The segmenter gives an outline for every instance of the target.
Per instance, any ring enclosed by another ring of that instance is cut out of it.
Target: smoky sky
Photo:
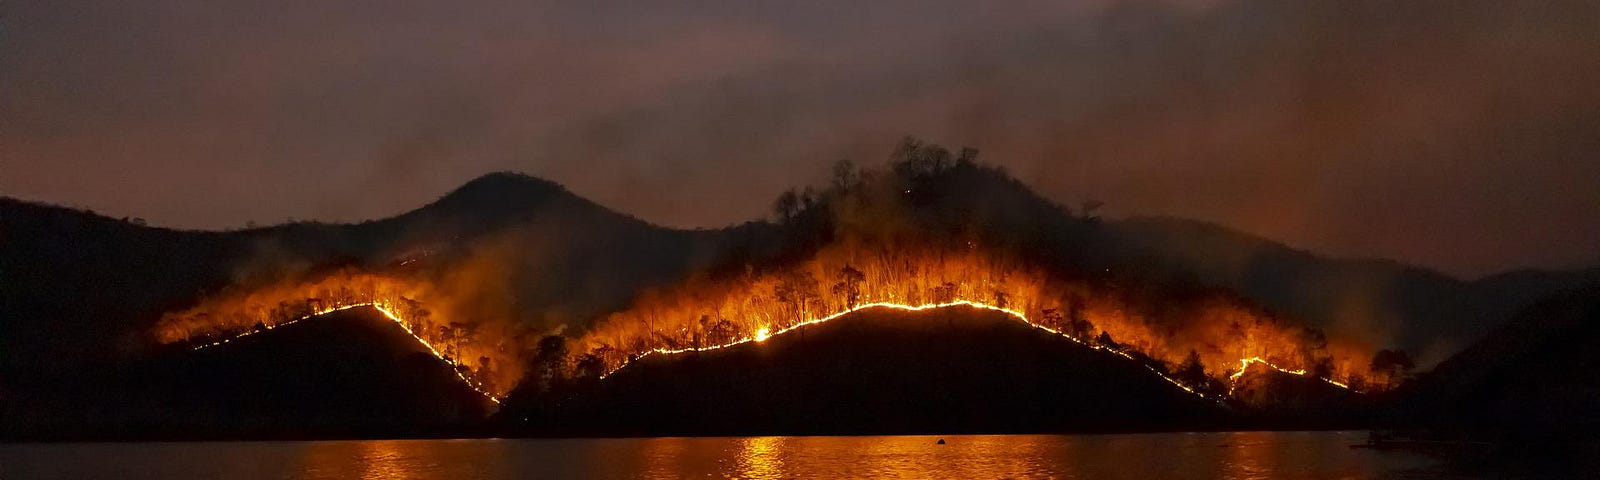
[[[0,194],[75,206],[172,227],[215,229],[294,218],[353,222],[412,209],[485,172],[511,170],[548,178],[616,210],[668,226],[719,226],[761,217],[782,189],[821,181],[835,159],[879,163],[903,135],[982,150],[982,155],[1062,204],[1101,199],[1111,215],[1162,214],[1208,220],[1326,254],[1393,258],[1468,277],[1521,267],[1570,267],[1600,262],[1600,3],[1589,1],[1176,1],[1004,2],[928,1],[551,2],[78,0],[6,2],[0,9]]]

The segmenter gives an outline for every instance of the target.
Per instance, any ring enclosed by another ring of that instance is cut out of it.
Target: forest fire
[[[670,355],[692,352],[702,352],[731,347],[752,342],[763,342],[774,336],[785,334],[803,328],[822,323],[857,312],[875,309],[889,309],[905,311],[922,311],[954,307],[966,307],[1003,313],[1030,326],[1061,336],[1079,344],[1133,361],[1139,360],[1134,354],[1116,348],[1087,341],[1030,320],[1022,312],[997,306],[965,300],[959,300],[950,302],[934,304],[911,305],[891,303],[874,303],[859,305],[848,310],[799,323],[774,332],[763,326],[751,337],[720,345],[679,349],[655,349],[636,356],[601,376],[606,377],[620,370],[633,362],[652,354]],[[1228,377],[1230,384],[1239,381],[1251,365],[1259,364],[1280,372],[1301,376],[1308,374],[1305,370],[1290,370],[1279,367],[1259,357],[1253,357],[1240,360],[1240,368]],[[1186,392],[1208,399],[1223,400],[1206,394],[1195,386],[1187,385],[1154,366],[1141,363],[1152,373]],[[1349,389],[1348,385],[1325,378],[1317,377],[1322,380],[1338,387]]]
[[[1168,300],[1079,281],[1062,281],[1017,262],[967,251],[828,247],[808,261],[780,271],[751,274],[731,280],[692,282],[677,291],[649,293],[629,311],[617,312],[582,337],[589,350],[580,361],[603,363],[608,374],[643,356],[709,350],[762,340],[865,309],[923,310],[959,306],[1002,312],[1030,325],[1063,336],[1081,344],[1137,361],[1180,388],[1206,397],[1207,383],[1235,383],[1251,365],[1258,364],[1304,377],[1314,368],[1326,383],[1349,390],[1350,380],[1368,375],[1363,349],[1341,342],[1330,342],[1318,332],[1294,327],[1265,312],[1224,297]],[[823,288],[819,277],[835,280],[830,288]]]
[[[1260,357],[1245,358],[1240,360],[1240,366],[1237,371],[1229,376],[1230,383],[1234,383],[1240,380],[1252,365],[1260,365],[1278,372],[1288,374],[1299,376],[1306,376],[1308,372],[1303,369],[1288,369],[1280,367]],[[1340,382],[1324,377],[1317,376],[1316,378],[1337,387],[1354,391],[1348,384]]]
[[[1226,392],[1209,386],[1226,384],[1228,392],[1254,364],[1297,376],[1312,376],[1344,389],[1367,373],[1358,349],[1324,339],[1321,334],[1291,326],[1263,312],[1226,298],[1180,299],[1149,298],[1115,288],[1078,281],[1062,281],[1017,262],[968,251],[830,247],[820,250],[808,261],[783,269],[719,280],[692,280],[671,291],[647,292],[629,309],[611,314],[572,340],[584,348],[570,352],[562,364],[603,378],[644,356],[709,350],[765,340],[857,311],[879,308],[913,311],[959,306],[999,312],[1083,345],[1137,362],[1174,386],[1201,397],[1222,400]],[[316,280],[292,283],[216,298],[192,310],[166,315],[156,333],[162,343],[201,341],[195,349],[218,346],[243,337],[345,309],[372,306],[397,324],[435,357],[450,365],[463,382],[496,402],[520,380],[525,359],[537,355],[526,334],[504,327],[511,320],[479,317],[472,323],[446,321],[429,308],[449,309],[449,300],[422,281],[365,273],[343,272]],[[826,275],[836,280],[825,290],[818,278]]]
[[[911,305],[891,303],[873,303],[860,305],[845,311],[802,322],[774,332],[765,327],[759,329],[753,337],[745,338],[726,344],[713,346],[683,349],[657,349],[638,355],[602,376],[603,378],[650,354],[671,355],[692,352],[702,352],[731,347],[752,342],[763,342],[775,336],[784,334],[807,327],[823,323],[857,312],[875,309],[889,309],[905,311],[923,311],[954,307],[966,307],[1003,313],[1032,327],[1056,334],[1075,342],[1131,360],[1136,360],[1134,356],[1128,353],[1101,345],[1091,344],[1056,330],[1031,321],[1022,312],[996,306],[964,300],[935,304]],[[1151,372],[1186,392],[1206,398],[1210,398],[1205,394],[1169,376],[1156,368],[1145,365]]]
[[[232,341],[255,334],[341,311],[365,307],[372,308],[397,325],[436,358],[452,367],[452,372],[462,383],[492,402],[498,404],[502,401],[501,397],[486,390],[482,383],[462,373],[462,365],[443,353],[431,343],[417,334],[408,322],[393,310],[378,302],[370,302],[337,306],[302,316],[295,319],[253,330],[249,330],[232,337],[196,346],[191,349],[197,351],[226,344]]]
[[[372,308],[397,325],[434,357],[448,365],[461,382],[495,403],[499,403],[505,394],[493,385],[514,385],[515,378],[497,384],[497,377],[520,374],[520,369],[496,369],[496,365],[519,365],[516,361],[497,354],[491,358],[489,349],[504,342],[491,343],[471,333],[484,329],[445,320],[423,306],[416,297],[426,298],[432,293],[422,282],[395,277],[349,271],[341,271],[314,281],[284,283],[239,294],[217,296],[192,309],[165,315],[154,332],[160,343],[201,342],[190,349],[199,350],[221,346],[242,338],[341,311],[367,307]],[[462,361],[481,351],[474,365]]]
[[[960,306],[1000,312],[1025,323],[1089,347],[1135,361],[1178,388],[1206,398],[1221,399],[1225,392],[1207,386],[1218,382],[1232,387],[1253,364],[1304,377],[1317,368],[1317,378],[1344,389],[1367,372],[1353,347],[1330,343],[1319,334],[1292,327],[1262,312],[1224,298],[1175,301],[1141,297],[1109,287],[1059,280],[1015,262],[977,253],[928,250],[829,247],[818,252],[811,260],[786,269],[721,280],[691,280],[673,291],[647,292],[630,309],[614,313],[589,328],[574,341],[586,348],[571,352],[563,363],[603,378],[642,356],[711,350],[770,338],[865,309],[881,308],[914,311]],[[155,333],[163,343],[200,341],[199,350],[344,309],[372,306],[397,324],[435,357],[450,365],[465,384],[497,401],[521,380],[522,368],[534,347],[504,319],[478,317],[471,323],[447,321],[429,308],[449,309],[449,300],[422,281],[365,273],[341,272],[317,280],[286,284],[215,298],[193,309],[166,315]],[[828,273],[837,281],[825,291],[817,278]]]
[[[1232,293],[1199,287],[1123,280],[1075,265],[1054,252],[1094,223],[1038,201],[1001,171],[949,159],[949,153],[908,144],[887,171],[838,169],[834,185],[824,192],[782,196],[777,208],[787,246],[768,254],[740,256],[738,247],[719,265],[694,272],[666,287],[636,292],[626,309],[535,327],[531,320],[545,313],[523,309],[500,276],[474,276],[473,270],[501,268],[506,259],[488,256],[406,277],[348,270],[314,279],[288,279],[276,285],[235,291],[163,317],[155,332],[159,341],[218,344],[342,308],[370,305],[382,310],[477,389],[494,397],[507,394],[531,371],[538,378],[600,378],[645,355],[708,350],[755,342],[867,308],[914,310],[961,306],[997,311],[1087,346],[1136,361],[1172,384],[1200,396],[1221,397],[1255,364],[1298,376],[1312,376],[1347,390],[1396,386],[1398,374],[1373,367],[1371,346],[1295,324]],[[992,196],[972,196],[981,191],[1011,192],[1012,198],[991,204]]]

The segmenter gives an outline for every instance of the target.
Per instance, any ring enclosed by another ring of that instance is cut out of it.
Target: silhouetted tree
[[[575,363],[575,377],[579,379],[588,380],[598,379],[602,375],[606,373],[606,363],[602,356],[595,353],[587,353],[579,357]]]
[[[1049,308],[1051,309],[1044,309],[1041,314],[1041,321],[1044,326],[1056,329],[1061,329],[1064,323],[1062,313],[1057,309]]]
[[[493,391],[493,374],[492,360],[487,356],[480,356],[478,359],[477,367],[474,371],[474,378],[481,388],[487,391]]]
[[[535,372],[541,390],[548,390],[553,382],[563,376],[562,367],[568,355],[567,339],[559,335],[548,335],[539,340],[535,357]]]
[[[809,271],[795,269],[786,271],[774,291],[775,297],[780,301],[791,305],[798,321],[805,321],[810,310],[810,305],[821,298],[818,282]]]
[[[1108,332],[1102,331],[1095,341],[1096,344],[1107,348],[1111,348],[1115,349],[1120,347],[1112,338]]]
[[[852,190],[859,184],[860,178],[860,174],[853,162],[848,159],[842,159],[835,162],[831,169],[831,184],[834,189],[841,192]]]
[[[773,211],[780,222],[785,223],[792,221],[798,215],[801,210],[802,202],[800,195],[791,189],[780,195],[775,201],[773,207]]]
[[[1198,388],[1204,387],[1210,380],[1206,374],[1200,357],[1196,351],[1191,349],[1185,359],[1177,368],[1174,372],[1174,378],[1190,386]]]
[[[725,319],[720,319],[707,329],[706,340],[709,346],[725,345],[733,342],[739,338],[742,332],[737,325],[732,322]]]
[[[945,171],[951,168],[954,164],[951,153],[941,146],[925,143],[913,137],[905,137],[897,147],[891,157],[891,167],[897,176],[906,179],[924,179]]]
[[[854,309],[859,302],[860,296],[860,286],[865,280],[865,276],[863,272],[855,268],[847,263],[838,273],[839,281],[833,285],[832,290],[833,294],[844,297],[846,301],[847,308]]]
[[[959,156],[957,157],[955,165],[959,167],[973,167],[977,165],[977,158],[979,153],[978,149],[970,147],[962,147]]]
[[[1087,320],[1079,301],[1074,301],[1068,305],[1068,315],[1066,321],[1065,331],[1075,338],[1082,339],[1086,339],[1090,338],[1094,330],[1093,324]]]

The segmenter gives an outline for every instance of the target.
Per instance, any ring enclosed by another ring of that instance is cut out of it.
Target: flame
[[[809,258],[775,270],[750,271],[729,277],[695,277],[667,289],[644,291],[629,307],[598,320],[576,336],[565,365],[588,364],[604,377],[647,355],[709,350],[758,341],[865,309],[884,308],[911,311],[960,306],[996,311],[1093,349],[1135,361],[1177,388],[1204,397],[1221,397],[1200,384],[1190,385],[1168,373],[1193,351],[1205,371],[1221,377],[1205,381],[1237,384],[1249,367],[1257,362],[1279,371],[1304,376],[1309,366],[1323,363],[1326,383],[1349,390],[1350,379],[1369,374],[1363,355],[1371,354],[1334,339],[1323,339],[1227,295],[1172,297],[1133,287],[1061,277],[1028,262],[988,252],[974,244],[956,251],[932,248],[870,246],[848,243],[820,248]],[[218,346],[246,336],[349,308],[374,307],[402,328],[434,356],[450,365],[465,384],[497,402],[516,385],[537,349],[515,312],[486,312],[473,308],[470,291],[440,290],[453,283],[349,270],[307,280],[288,279],[278,284],[217,295],[188,310],[165,314],[153,333],[161,343],[205,342],[196,349]]]
[[[1240,360],[1240,368],[1229,376],[1230,388],[1230,395],[1251,365],[1258,364],[1279,372],[1299,376],[1307,376],[1308,372],[1303,369],[1287,369],[1276,365],[1260,357],[1248,357]],[[1358,393],[1363,393],[1352,389],[1347,383],[1340,382],[1324,377],[1317,376],[1316,378],[1331,385]]]
[[[769,328],[765,327],[759,329],[754,337],[742,339],[728,344],[705,347],[678,349],[655,349],[635,357],[607,373],[600,378],[606,378],[630,364],[651,354],[670,355],[692,352],[703,352],[732,347],[751,342],[762,342],[773,336],[780,335],[813,325],[819,324],[863,310],[874,309],[889,309],[905,311],[921,311],[960,306],[1003,313],[1032,327],[1043,330],[1096,350],[1116,355],[1129,360],[1137,361],[1133,355],[1123,351],[1096,344],[1091,344],[1056,330],[1031,321],[1020,311],[982,303],[964,300],[941,303],[916,305],[881,302],[860,305],[845,311],[799,323],[775,332],[769,332]],[[1177,380],[1148,365],[1143,365],[1155,375],[1187,393],[1213,400],[1222,400],[1209,397],[1200,391]]]
[[[431,342],[419,335],[413,328],[413,322],[404,319],[394,306],[381,301],[368,301],[339,305],[323,309],[282,322],[264,325],[262,329],[246,330],[233,336],[194,346],[191,350],[198,351],[227,344],[245,337],[337,312],[357,308],[368,307],[372,308],[397,325],[419,344],[425,348],[432,356],[450,366],[455,377],[463,384],[495,404],[500,404],[503,398],[489,391],[480,381],[470,378],[462,372],[464,365],[445,354]]]
[[[1167,372],[1193,350],[1206,371],[1215,373],[1214,381],[1235,384],[1243,373],[1232,372],[1236,365],[1265,364],[1277,370],[1307,375],[1305,367],[1325,361],[1329,368],[1326,383],[1349,390],[1349,383],[1341,380],[1366,373],[1361,350],[1337,339],[1327,340],[1225,295],[1173,298],[1086,282],[1057,280],[1025,263],[982,253],[976,246],[961,251],[854,246],[825,246],[810,259],[782,270],[746,274],[736,278],[694,280],[669,290],[646,292],[630,309],[618,312],[591,328],[578,342],[602,362],[607,375],[644,356],[716,349],[765,339],[871,307],[913,311],[957,305],[1002,312],[1025,323],[1090,347],[1136,361],[1183,390],[1198,394],[1206,389],[1177,380]],[[1288,365],[1266,363],[1266,358],[1285,359]],[[824,282],[838,281],[824,294]]]

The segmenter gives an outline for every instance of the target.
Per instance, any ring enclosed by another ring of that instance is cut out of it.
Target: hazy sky
[[[165,227],[219,228],[294,218],[345,221],[392,215],[423,204],[482,172],[512,169],[555,180],[610,207],[668,226],[718,226],[764,215],[771,199],[788,186],[819,181],[838,157],[875,164],[907,133],[952,146],[970,145],[1057,201],[1104,200],[1112,214],[1169,214],[1209,220],[1327,254],[1392,257],[1468,276],[1527,266],[1562,267],[1600,262],[1600,2],[1282,0],[1025,2],[917,1],[554,2],[316,1],[19,0],[0,9],[0,194],[146,218]]]

